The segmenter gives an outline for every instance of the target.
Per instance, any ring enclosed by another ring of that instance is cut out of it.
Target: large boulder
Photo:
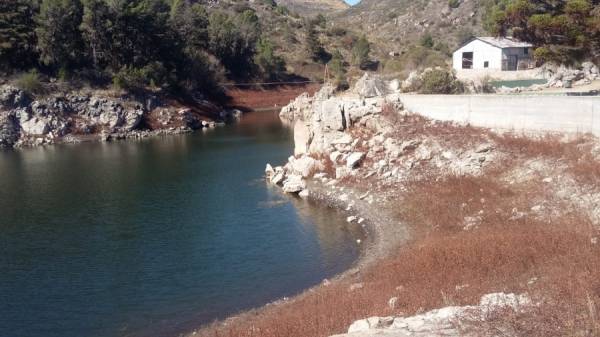
[[[290,161],[292,172],[301,176],[305,178],[311,177],[314,173],[320,169],[322,165],[318,161],[311,157],[307,156],[303,156],[303,157],[296,159]]]
[[[458,328],[464,318],[470,319],[476,317],[482,321],[495,317],[494,312],[515,311],[525,311],[533,305],[527,295],[520,295],[500,293],[483,295],[479,305],[469,306],[450,306],[432,310],[418,315],[407,317],[372,317],[356,321],[349,327],[347,334],[336,335],[331,337],[366,337],[387,336],[391,337],[424,336],[462,336]],[[475,332],[474,336],[480,335]]]
[[[11,147],[16,143],[19,137],[18,127],[17,120],[14,115],[8,112],[0,112],[0,148],[4,148]]]
[[[306,183],[303,179],[301,175],[293,174],[289,174],[291,175],[288,175],[283,183],[283,191],[287,193],[298,193],[305,189],[306,189]]]
[[[125,131],[131,131],[137,129],[140,124],[142,120],[144,111],[143,111],[141,107],[135,107],[137,108],[125,111],[122,128]]]
[[[388,93],[389,89],[388,84],[379,77],[375,75],[370,75],[366,72],[356,83],[353,89],[353,92],[365,98],[375,97],[382,96]]]
[[[401,87],[402,92],[407,92],[411,91],[415,88],[419,87],[421,82],[421,76],[420,78],[418,71],[414,71],[409,74],[409,76],[402,82]]]
[[[15,87],[9,85],[5,85],[0,87],[0,108],[3,107],[7,109],[19,107],[23,107],[27,105],[29,100],[25,92]]]
[[[26,121],[21,123],[21,128],[23,133],[31,135],[43,135],[47,134],[50,130],[49,120],[44,117],[38,117],[36,116]]]
[[[349,155],[346,159],[346,166],[349,168],[355,168],[360,165],[365,156],[365,153],[361,152],[354,152]]]
[[[296,121],[294,124],[294,131],[293,129],[294,137],[294,145],[295,143],[294,154],[297,155],[301,155],[309,152],[310,144],[312,140],[310,129],[304,121]]]

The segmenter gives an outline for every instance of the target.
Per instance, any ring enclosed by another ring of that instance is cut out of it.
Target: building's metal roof
[[[474,38],[494,46],[502,49],[507,48],[521,48],[534,47],[531,43],[520,41],[516,39],[512,38],[504,37],[478,37]]]

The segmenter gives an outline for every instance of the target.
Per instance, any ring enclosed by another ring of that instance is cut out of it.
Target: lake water
[[[293,150],[290,131],[282,126],[273,112],[247,114],[239,124],[187,135],[158,138],[135,142],[92,143],[0,152],[0,337],[175,336],[207,322],[296,293],[348,268],[360,253],[355,240],[360,231],[347,225],[340,213],[281,194],[280,189],[269,187],[262,178],[265,162],[282,163]]]

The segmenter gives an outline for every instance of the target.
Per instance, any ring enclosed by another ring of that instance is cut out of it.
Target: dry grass
[[[582,135],[570,141],[562,141],[559,136],[547,135],[536,138],[532,138],[514,134],[496,135],[490,135],[496,143],[504,151],[514,156],[518,156],[532,158],[540,157],[545,158],[550,158],[567,164],[567,171],[581,184],[591,185],[600,183],[600,161],[591,154],[591,146],[593,139],[588,135]]]
[[[486,323],[472,321],[478,336],[518,335],[523,336],[600,336],[600,326],[597,312],[600,308],[600,244],[597,231],[586,216],[575,213],[534,214],[528,211],[539,200],[553,201],[550,189],[534,176],[528,183],[509,185],[500,178],[528,158],[544,158],[563,163],[580,184],[596,184],[600,179],[600,163],[593,158],[585,137],[568,143],[552,137],[535,140],[513,135],[494,136],[473,128],[448,131],[416,116],[405,116],[399,123],[399,138],[405,132],[432,135],[462,145],[485,140],[495,142],[498,150],[509,154],[511,161],[487,170],[483,176],[427,176],[407,184],[407,192],[398,195],[395,218],[411,226],[414,240],[385,259],[353,275],[327,286],[322,285],[288,302],[267,307],[223,324],[217,324],[199,332],[201,336],[255,337],[322,337],[344,332],[353,321],[367,317],[392,315],[405,316],[448,305],[475,304],[483,294],[501,291],[529,294],[538,305],[526,312],[505,311],[492,313]],[[398,297],[395,308],[388,307],[390,297]],[[362,288],[350,290],[351,284],[362,282]],[[552,205],[560,207],[560,201]]]
[[[324,336],[344,332],[348,325],[355,320],[373,315],[408,315],[447,305],[459,305],[476,303],[482,294],[498,291],[513,292],[529,292],[543,300],[543,304],[532,313],[499,315],[490,319],[496,324],[527,332],[526,336],[569,336],[586,334],[592,321],[590,308],[600,306],[600,248],[590,240],[596,234],[587,220],[576,215],[568,215],[546,222],[529,217],[510,220],[514,215],[511,208],[527,208],[530,201],[524,190],[541,193],[535,186],[522,186],[517,189],[502,186],[491,177],[463,177],[453,176],[441,181],[428,180],[415,182],[402,202],[399,217],[414,224],[417,240],[378,264],[364,271],[355,279],[343,280],[307,293],[291,302],[269,307],[248,318],[231,322],[226,326],[216,326],[202,333],[207,336],[250,336],[273,337]],[[461,227],[464,217],[482,211],[481,222],[476,229],[466,231]],[[354,282],[363,282],[363,288],[352,291],[348,288]],[[399,297],[394,309],[387,305],[392,296]]]

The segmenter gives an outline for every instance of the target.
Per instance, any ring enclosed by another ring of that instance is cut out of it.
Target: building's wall
[[[454,52],[453,57],[453,68],[458,71],[462,69],[462,56],[463,52],[473,52],[473,69],[484,69],[484,62],[488,61],[490,66],[486,69],[495,70],[501,70],[502,64],[502,49],[499,48],[479,40],[474,40]]]
[[[531,55],[532,51],[531,48],[527,48],[527,49],[529,53],[530,54],[525,54],[525,50],[526,48],[504,48],[502,51],[502,55],[503,59],[507,58],[508,55],[516,55],[520,58],[519,59],[525,58],[529,58],[533,55]]]
[[[509,130],[572,133],[591,133],[600,137],[600,97],[593,97],[522,95],[416,95],[404,94],[399,97],[407,110],[416,113],[435,119],[469,124],[475,126]]]
[[[532,52],[533,52],[532,48],[504,48],[502,51],[502,60],[505,61],[510,57],[508,56],[516,55],[518,58],[519,62],[521,62],[525,60],[531,60],[532,58]],[[518,70],[522,70],[520,66]],[[525,52],[527,49],[528,53]]]

